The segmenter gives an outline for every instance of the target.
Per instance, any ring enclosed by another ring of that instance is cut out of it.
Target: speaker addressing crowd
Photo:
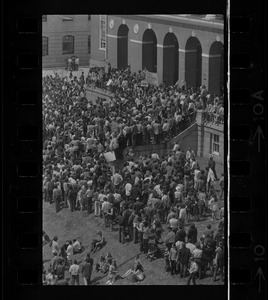
[[[189,280],[195,284],[195,272],[202,279],[209,267],[214,280],[219,270],[223,281],[224,260],[222,240],[224,236],[223,209],[219,209],[218,201],[224,199],[224,173],[220,179],[221,192],[218,196],[213,187],[218,179],[213,158],[209,158],[207,166],[202,170],[194,151],[185,145],[174,144],[172,152],[159,157],[156,152],[134,159],[133,152],[138,145],[155,144],[166,142],[193,123],[197,109],[205,110],[205,122],[223,123],[223,96],[211,96],[204,85],[197,89],[181,87],[177,83],[173,86],[166,85],[142,87],[141,82],[145,77],[145,71],[134,73],[128,68],[124,70],[111,69],[107,74],[100,68],[91,68],[86,79],[83,72],[80,78],[71,75],[62,78],[58,75],[43,77],[43,183],[44,201],[54,204],[57,214],[64,206],[71,210],[86,210],[97,218],[103,218],[107,230],[119,225],[119,242],[123,243],[128,239],[140,244],[140,251],[153,259],[161,254],[158,250],[159,245],[167,245],[166,256],[171,265],[165,268],[173,274],[178,272],[183,276],[190,270]],[[220,226],[211,234],[198,241],[193,236],[194,225],[183,235],[186,225],[194,221],[199,222],[210,217],[214,220],[221,220]],[[112,95],[109,101],[102,99],[93,104],[85,96],[85,86],[108,90]],[[116,158],[124,161],[123,169],[111,168],[103,153],[115,150]],[[191,249],[191,256],[196,265],[184,258],[185,247]],[[78,274],[77,264],[73,260],[72,274],[76,279]],[[127,156],[122,155],[125,148],[132,149]],[[170,233],[165,233],[167,226]],[[194,252],[195,247],[201,250]]]

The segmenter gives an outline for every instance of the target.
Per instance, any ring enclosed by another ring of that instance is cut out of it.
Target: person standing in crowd
[[[73,263],[71,266],[70,265],[69,272],[71,276],[71,285],[75,285],[76,282],[77,285],[81,285],[79,283],[79,266],[76,259],[74,259]]]
[[[219,183],[220,187],[220,193],[219,200],[224,200],[224,173],[221,174],[222,178],[221,176]]]
[[[81,274],[83,279],[84,285],[89,285],[90,283],[91,276],[92,270],[92,264],[90,263],[90,259],[89,257],[85,257],[84,262],[83,262],[80,264],[81,268]]]
[[[172,246],[175,242],[175,233],[170,226],[169,228],[168,226],[168,232],[166,237],[164,237],[164,242],[169,251],[170,251],[170,250]]]
[[[53,256],[54,254],[57,255],[59,254],[59,249],[58,238],[57,236],[54,236],[51,242],[52,252]]]
[[[116,219],[118,220],[119,230],[119,243],[120,243],[124,244],[125,242],[125,237],[126,223],[126,219],[124,215],[123,217],[123,212],[121,212],[123,211],[119,212],[119,214]]]
[[[197,243],[197,228],[196,228],[194,223],[193,222],[190,226],[190,227],[187,234],[187,238],[188,240],[191,239],[192,243],[195,244]]]
[[[193,257],[190,257],[190,263],[189,274],[190,274],[187,281],[187,285],[190,285],[191,280],[193,283],[193,285],[196,285],[195,278],[198,271],[198,266],[196,262],[195,262]]]
[[[178,258],[178,253],[175,243],[173,243],[171,248],[170,250],[169,257],[171,268],[171,275],[177,274],[176,273],[176,265]]]
[[[182,278],[186,277],[186,272],[188,267],[190,256],[191,258],[191,253],[189,248],[186,248],[186,243],[184,242],[182,242],[181,249],[178,250],[178,261],[180,265],[180,277]]]
[[[213,171],[215,178],[216,182],[218,180],[215,168],[216,166],[216,164],[214,160],[212,155],[211,155],[208,162],[208,167]]]

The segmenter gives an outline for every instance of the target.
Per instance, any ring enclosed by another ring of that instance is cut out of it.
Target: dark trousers
[[[49,190],[47,191],[48,197],[48,201],[51,205],[53,201],[53,190]]]
[[[60,210],[60,206],[61,198],[60,197],[56,197],[55,202],[55,208],[57,214]]]
[[[125,238],[125,227],[123,226],[119,226],[119,243],[123,242],[124,244]]]
[[[188,264],[186,263],[182,264],[181,262],[180,265],[180,276],[181,278],[186,277],[186,272]]]
[[[170,260],[171,266],[171,275],[174,275],[176,272],[176,261],[172,260]]]
[[[93,198],[89,197],[87,199],[87,208],[88,214],[92,213],[92,199]]]
[[[143,239],[142,234],[143,233],[139,232],[139,238],[140,248],[140,252],[143,252],[144,247],[143,244]]]
[[[75,200],[73,199],[69,199],[71,212],[73,212],[75,207]]]
[[[136,227],[133,227],[133,239],[135,245],[138,241],[138,231]]]
[[[143,239],[143,250],[146,255],[148,252],[148,245],[149,239]]]
[[[128,232],[130,241],[134,240],[133,239],[133,235],[134,231],[133,229],[133,225],[129,225],[128,228]]]
[[[75,281],[76,282],[78,286],[79,284],[79,274],[75,275],[71,275],[71,285],[75,285]]]
[[[194,286],[195,285],[196,285],[195,279],[196,273],[194,272],[193,274],[192,272],[188,278],[187,285],[190,285],[191,279],[192,281]]]
[[[196,264],[197,262],[198,268],[198,274],[200,280],[202,277],[202,260],[200,259],[195,259]]]

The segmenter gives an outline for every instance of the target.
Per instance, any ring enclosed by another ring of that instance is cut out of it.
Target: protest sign
[[[116,159],[114,151],[110,152],[108,152],[104,153],[104,156],[107,162],[115,161]]]
[[[160,85],[158,83],[158,77],[157,73],[150,72],[146,71],[146,76],[145,78],[148,83],[156,86]]]

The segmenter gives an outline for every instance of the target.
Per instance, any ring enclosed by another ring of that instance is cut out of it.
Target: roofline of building
[[[179,27],[189,28],[198,30],[202,30],[210,32],[220,33],[223,34],[224,30],[224,21],[220,22],[216,22],[212,20],[206,20],[201,18],[199,19],[188,17],[177,16],[169,15],[110,15],[113,16],[128,19],[155,23]]]

